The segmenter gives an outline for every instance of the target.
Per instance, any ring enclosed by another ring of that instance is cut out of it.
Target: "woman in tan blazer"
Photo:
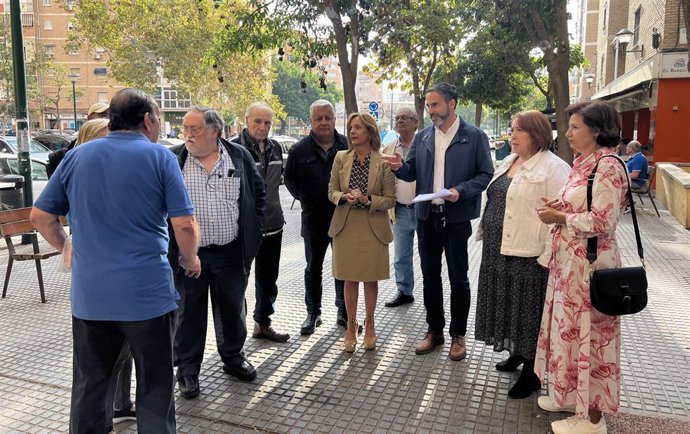
[[[348,319],[347,330],[344,342],[346,352],[354,352],[356,348],[358,324],[356,318],[358,299],[359,282],[364,282],[366,318],[363,346],[367,350],[375,348],[376,340],[374,317],[378,292],[378,280],[389,279],[389,258],[388,247],[393,238],[387,210],[395,206],[396,197],[394,176],[390,169],[382,164],[380,149],[381,143],[379,132],[373,117],[366,113],[354,113],[349,116],[347,126],[348,150],[337,152],[333,165],[329,185],[329,199],[337,205],[329,229],[329,236],[333,238],[333,255],[332,266],[334,278],[345,281],[344,295]]]

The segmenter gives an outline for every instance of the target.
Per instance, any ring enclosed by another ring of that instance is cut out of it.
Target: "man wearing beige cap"
[[[100,102],[91,105],[87,113],[87,120],[102,118],[109,118],[109,109],[110,107],[108,103]]]
[[[47,173],[50,178],[62,160],[67,152],[72,149],[73,149],[76,143],[76,138],[71,141],[67,148],[59,149],[50,153],[48,157]],[[102,118],[109,119],[109,109],[110,107],[108,103],[98,102],[90,106],[87,113],[87,121]]]

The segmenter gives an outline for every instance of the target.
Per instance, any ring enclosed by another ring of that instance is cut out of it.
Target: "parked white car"
[[[48,181],[47,168],[45,163],[36,159],[32,159],[32,177],[33,197],[34,201],[38,198]],[[18,159],[17,155],[0,153],[0,189],[7,188],[14,188],[14,182],[2,182],[2,175],[18,175]]]
[[[30,144],[32,158],[47,163],[48,161],[48,154],[52,151],[34,139],[31,139]],[[0,155],[5,154],[15,154],[15,158],[18,151],[17,148],[17,136],[4,136],[0,138]]]

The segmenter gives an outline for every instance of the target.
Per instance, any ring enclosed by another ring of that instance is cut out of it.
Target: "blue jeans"
[[[444,304],[441,271],[442,254],[445,253],[450,285],[450,308],[451,320],[449,330],[451,336],[466,336],[467,324],[470,307],[470,286],[468,276],[468,259],[467,244],[472,232],[471,223],[467,222],[448,224],[444,229],[437,231],[434,224],[434,214],[430,214],[428,220],[418,220],[418,241],[424,289],[424,303],[427,313],[428,331],[442,333],[445,326]]]
[[[396,222],[393,226],[394,242],[394,265],[396,282],[398,290],[405,295],[409,296],[413,296],[414,282],[413,257],[414,236],[417,226],[417,221],[414,208],[407,208],[396,204],[395,211]]]

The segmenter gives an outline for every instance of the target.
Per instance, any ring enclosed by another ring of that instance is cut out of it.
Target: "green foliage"
[[[455,59],[457,55],[457,47],[466,30],[458,14],[459,6],[457,0],[372,0],[373,29],[378,36],[370,42],[371,48],[376,56],[376,62],[365,67],[365,71],[374,71],[382,73],[380,81],[386,80],[399,83],[401,88],[415,97],[415,103],[418,113],[423,113],[424,96],[436,72],[447,73],[455,69]]]
[[[193,101],[215,107],[227,114],[241,119],[247,105],[256,100],[265,100],[272,104],[275,113],[281,113],[282,108],[270,95],[271,72],[265,50],[260,49],[239,51],[244,42],[238,40],[234,46],[238,51],[230,50],[220,53],[218,49],[219,44],[230,44],[227,35],[235,34],[244,24],[240,21],[251,8],[242,0],[215,2],[192,0],[135,0],[105,2],[101,0],[80,0],[73,22],[76,29],[70,44],[88,48],[100,47],[106,50],[110,69],[114,78],[127,85],[151,91],[159,86],[158,66],[162,64],[165,77],[179,89],[191,94]]]
[[[461,100],[485,105],[498,110],[506,111],[523,104],[524,100],[530,89],[526,75],[516,65],[516,54],[504,51],[501,42],[494,39],[491,32],[485,29],[475,35],[473,39],[466,44],[462,57],[458,60],[458,77],[456,83]]]
[[[280,120],[284,120],[289,116],[304,122],[309,122],[309,108],[312,102],[318,99],[325,99],[334,104],[342,100],[343,94],[341,90],[336,88],[331,84],[326,84],[325,90],[321,85],[322,78],[308,70],[305,70],[299,66],[289,61],[274,61],[274,66],[276,70],[276,79],[273,88],[273,92],[284,107],[285,111],[285,116]]]

